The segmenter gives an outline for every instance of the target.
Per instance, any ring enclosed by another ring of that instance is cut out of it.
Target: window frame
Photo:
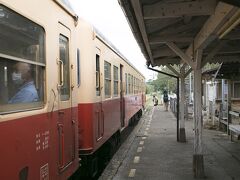
[[[95,59],[96,67],[95,65],[96,69],[96,79],[95,77],[96,83],[95,82],[96,87],[95,88],[96,92],[96,96],[100,96],[101,95],[100,88],[100,55],[98,54],[96,54]]]
[[[117,66],[113,65],[113,94],[114,96],[118,96],[119,94],[119,68]],[[117,92],[114,91],[117,90]],[[116,88],[115,86],[116,84]]]
[[[2,115],[16,113],[35,110],[42,109],[43,109],[46,103],[46,32],[43,26],[23,15],[10,8],[5,6],[1,3],[0,6],[4,7],[5,8],[12,13],[17,16],[24,19],[28,23],[34,24],[36,26],[42,30],[42,42],[37,45],[41,46],[43,52],[41,61],[37,61],[37,59],[31,60],[33,59],[28,58],[24,58],[12,55],[10,54],[12,53],[6,54],[8,53],[0,53],[0,58],[7,62],[20,62],[29,64],[32,66],[36,66],[34,72],[36,77],[33,77],[36,88],[36,90],[37,90],[39,86],[42,91],[42,96],[39,94],[39,101],[26,103],[15,103],[11,104],[7,103],[3,104],[0,104],[0,110],[1,108],[0,115]],[[39,76],[36,74],[39,73],[40,68],[41,70],[40,74],[41,76],[42,81],[38,85],[39,80]],[[8,100],[10,100],[9,98],[8,96]]]
[[[109,64],[109,62],[105,60],[104,63],[104,90],[105,98],[111,98],[112,92],[112,88],[111,85],[112,87],[111,83],[112,84],[111,80],[112,82],[111,75],[112,75],[111,70],[111,66],[112,66],[110,62]],[[107,65],[105,64],[109,65],[109,73],[108,76],[110,77],[106,77],[105,65]],[[109,90],[108,88],[109,94],[106,94],[106,81],[109,85]]]
[[[238,85],[240,91],[240,81],[233,81],[232,86],[232,98],[236,99],[240,99],[240,93],[238,97],[236,97],[235,90],[235,84],[239,84]]]

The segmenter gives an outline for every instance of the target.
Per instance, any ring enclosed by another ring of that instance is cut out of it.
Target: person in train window
[[[39,99],[38,94],[36,88],[34,84],[33,77],[33,69],[31,65],[27,63],[21,62],[19,62],[14,65],[14,71],[12,74],[12,80],[14,84],[18,89],[17,93],[7,102],[10,103],[26,103],[39,101],[37,100]]]

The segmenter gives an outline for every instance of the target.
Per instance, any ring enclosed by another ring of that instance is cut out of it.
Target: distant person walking
[[[168,107],[169,99],[168,94],[166,90],[164,90],[163,95],[163,100],[165,108],[165,111],[168,111]]]
[[[158,100],[156,96],[154,94],[153,97],[153,105],[156,106],[158,105]]]

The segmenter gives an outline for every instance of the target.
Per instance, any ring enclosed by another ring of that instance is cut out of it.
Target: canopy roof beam
[[[136,17],[140,31],[142,35],[143,40],[149,56],[150,58],[151,63],[154,64],[153,57],[152,59],[152,54],[149,43],[144,21],[142,17],[143,17],[141,5],[139,0],[131,0],[131,3],[133,7]]]
[[[186,16],[191,16],[208,15],[212,15],[214,12],[216,5],[216,0],[202,0],[200,1],[181,2],[175,3],[171,3],[161,2],[146,6],[143,10],[144,14],[144,19],[148,19],[165,18],[172,18]]]
[[[216,7],[215,12],[207,21],[204,25],[200,31],[196,36],[193,42],[189,47],[186,52],[186,55],[190,56],[188,57],[193,57],[194,52],[198,49],[203,49],[207,46],[214,40],[218,37],[221,32],[219,32],[219,29],[226,24],[233,15],[237,13],[238,9],[238,8],[231,5],[229,5],[225,3],[219,2]]]
[[[180,73],[173,67],[169,64],[168,64],[165,66],[169,68],[167,69],[170,69],[176,76],[180,77]]]
[[[188,64],[192,67],[194,66],[194,64],[191,58],[186,54],[172,42],[167,42],[166,45],[176,53],[184,62]]]
[[[149,41],[150,45],[164,44],[164,43],[173,41],[176,42],[192,42],[194,38],[192,36],[186,37],[180,37],[177,35],[166,35],[164,36],[151,36],[149,37]]]

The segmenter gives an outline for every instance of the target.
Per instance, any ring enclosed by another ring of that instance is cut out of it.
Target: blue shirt
[[[9,103],[24,103],[35,102],[39,100],[38,94],[33,81],[31,81],[24,84],[24,85],[20,87],[18,92],[7,102]]]

